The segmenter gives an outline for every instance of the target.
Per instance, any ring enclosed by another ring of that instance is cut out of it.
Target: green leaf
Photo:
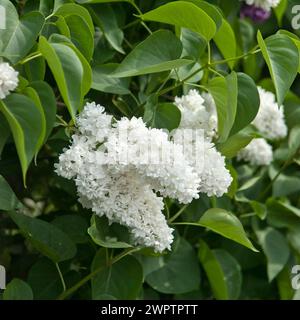
[[[234,257],[231,256],[227,251],[220,249],[211,250],[204,241],[200,240],[199,257],[201,263],[205,271],[207,276],[215,298],[219,300],[238,299],[240,295],[242,280],[241,268],[239,264]]]
[[[237,76],[238,86],[238,90],[237,107],[234,124],[231,130],[230,135],[237,133],[244,128],[250,124],[254,119],[257,113],[259,108],[260,102],[259,94],[255,83],[252,78],[247,75],[243,73],[238,73]]]
[[[172,103],[162,103],[157,105],[154,111],[153,117],[151,122],[150,122],[152,127],[162,129],[166,129],[170,132],[174,129],[175,129],[179,126],[181,118],[181,113],[179,109]]]
[[[175,242],[171,252],[159,258],[154,258],[159,265],[159,268],[147,275],[146,282],[154,289],[160,292],[168,294],[175,293],[183,293],[195,290],[199,287],[200,279],[199,267],[197,261],[197,257],[192,246],[184,239],[182,238]]]
[[[69,46],[59,43],[49,43],[44,37],[40,37],[39,45],[39,49],[47,61],[48,64],[59,88],[60,92],[72,118],[75,120],[75,116],[77,111],[81,105],[83,100],[82,90],[82,86],[84,71],[81,61],[75,52]]]
[[[296,154],[300,147],[300,125],[296,125],[298,126],[293,127],[290,133],[288,141],[289,151],[289,155],[290,157]]]
[[[105,37],[111,46],[117,51],[125,55],[125,53],[122,47],[122,43],[124,38],[124,33],[119,27],[118,22],[118,18],[113,8],[109,5],[98,5],[90,7],[90,11],[96,24],[100,27],[103,32]]]
[[[92,265],[92,273],[100,269],[96,276],[92,278],[92,298],[95,300],[100,299],[104,295],[109,295],[121,300],[128,299],[136,299],[142,286],[143,276],[143,271],[141,266],[137,260],[133,257],[128,255],[112,265],[107,265],[107,257],[105,249],[99,250],[94,259]]]
[[[217,144],[217,148],[221,153],[223,155],[227,158],[231,158],[235,157],[240,150],[248,145],[257,134],[255,130],[251,127],[253,126],[249,126],[235,134],[231,136],[223,143],[221,143]]]
[[[55,12],[56,17],[57,16],[61,16],[65,18],[71,15],[76,15],[81,17],[87,24],[89,28],[92,35],[94,34],[94,27],[92,19],[87,9],[80,5],[79,5],[72,3],[67,3],[58,7],[58,8]]]
[[[0,101],[0,110],[4,115],[9,125],[15,141],[16,147],[22,168],[24,184],[26,180],[26,173],[29,165],[34,155],[37,151],[39,146],[39,140],[42,133],[42,116],[39,110],[33,101],[24,95],[16,94],[11,94],[5,99]]]
[[[92,33],[87,22],[80,16],[76,14],[72,14],[74,15],[68,15],[64,17],[69,29],[70,33],[70,38],[74,45],[76,46],[86,59],[88,61],[90,61],[93,55],[94,49],[94,32]]]
[[[24,215],[20,213],[10,212],[9,215],[18,226],[23,234],[32,244],[36,249],[56,263],[62,261],[71,259],[76,253],[76,247],[69,237],[63,232],[59,229],[53,225],[45,221],[38,219],[29,217]]]
[[[10,186],[4,178],[0,175],[0,210],[4,210],[8,211],[16,209],[20,204],[20,203]]]
[[[216,104],[218,117],[218,126],[219,142],[222,143],[227,139],[234,122],[236,116],[237,100],[237,84],[237,76],[234,70],[231,74],[226,77],[217,77],[211,80],[209,83],[208,89],[212,96]]]
[[[212,39],[216,32],[216,25],[212,18],[202,9],[196,5],[192,3],[183,1],[177,1],[168,3],[146,13],[140,16],[143,20],[147,20],[165,23],[181,27],[187,28],[193,31],[198,33],[208,41],[208,40]]]
[[[300,191],[300,178],[296,176],[290,176],[283,174],[281,174],[273,184],[273,196],[275,197],[286,196],[297,192]]]
[[[3,300],[33,300],[33,293],[30,287],[27,283],[22,280],[18,279],[13,279],[7,286],[7,287],[3,294]]]
[[[236,55],[236,41],[234,32],[230,24],[224,19],[222,19],[222,24],[220,28],[216,34],[213,38],[218,48],[222,54],[225,59],[230,59],[235,57]],[[236,61],[229,61],[227,62],[230,68],[233,69],[235,62]]]
[[[284,15],[287,8],[288,2],[288,0],[281,0],[278,5],[274,8],[273,9],[277,19],[279,26],[283,25],[282,24],[282,20]]]
[[[185,2],[189,2],[194,4],[201,9],[208,15],[212,18],[216,25],[217,29],[218,29],[221,27],[222,23],[222,14],[220,13],[221,11],[215,6],[205,1],[201,0],[184,0]]]
[[[193,57],[194,61],[199,61],[200,57],[204,52],[207,45],[207,42],[197,33],[185,28],[182,28],[181,31],[180,39],[182,43],[183,47],[182,57],[187,56]]]
[[[17,63],[20,59],[24,58],[29,51],[34,45],[39,33],[43,27],[44,21],[44,17],[41,13],[37,12],[30,12],[22,17],[18,23],[13,31],[9,40],[3,47],[3,55],[7,58],[13,63]]]
[[[89,91],[91,87],[92,83],[92,70],[90,65],[83,55],[79,50],[69,39],[64,36],[56,34],[55,34],[50,37],[51,43],[60,43],[69,47],[75,52],[78,58],[79,58],[82,65],[83,71],[82,84],[81,82],[82,91],[82,95],[86,95]]]
[[[43,108],[38,94],[34,89],[30,87],[26,87],[23,91],[22,93],[29,97],[33,102],[34,100],[35,105],[38,109],[41,115],[41,133],[38,140],[35,156],[36,157],[38,153],[42,146],[46,136],[46,120]]]
[[[299,56],[299,60],[298,73],[300,73],[300,41],[299,37],[295,34],[286,30],[280,30],[279,29],[278,34],[282,34],[288,36],[294,43],[298,49]]]
[[[46,129],[44,143],[46,142],[48,138],[51,133],[55,123],[56,117],[56,112],[57,108],[56,105],[56,101],[54,93],[51,87],[46,82],[42,81],[35,81],[30,83],[30,87],[34,89],[38,95],[40,100],[43,111],[45,116],[46,124]]]
[[[159,30],[150,35],[148,38],[140,43],[129,53],[116,70],[112,76],[117,77],[126,77],[144,74],[160,72],[173,69],[191,63],[191,60],[184,59],[180,59],[182,49],[182,45],[180,41],[172,32],[165,30]]]
[[[250,204],[252,208],[258,217],[262,220],[264,220],[266,218],[267,214],[267,209],[265,204],[252,200],[254,201],[250,201]]]
[[[242,225],[238,218],[233,214],[223,209],[215,208],[206,211],[200,219],[198,223],[199,225],[207,228],[227,238],[239,243],[252,250],[257,251],[248,238]]]
[[[129,248],[133,246],[129,244],[130,241],[128,231],[125,227],[118,224],[114,223],[110,225],[106,217],[100,217],[93,215],[91,219],[91,225],[88,229],[88,233],[94,242],[99,245],[108,248]]]
[[[0,0],[0,5],[4,8],[5,12],[5,29],[0,28],[0,40],[1,38],[0,45],[0,52],[3,52],[3,50],[7,45],[13,35],[14,32],[17,28],[19,23],[19,19],[17,11],[14,5],[11,1],[7,0]]]
[[[24,64],[24,68],[27,78],[29,81],[30,82],[36,81],[40,81],[44,80],[46,70],[46,66],[45,59],[42,57],[38,57]]]
[[[108,93],[121,94],[119,95],[126,94],[130,94],[129,86],[130,78],[115,78],[111,76],[115,71],[119,64],[110,63],[110,64],[94,66],[92,70],[93,74],[93,78],[92,87],[93,89]]]
[[[87,232],[88,226],[88,225],[87,221],[81,216],[74,214],[67,214],[69,215],[64,215],[56,217],[51,223],[58,228],[68,235],[71,240],[75,243],[85,243],[89,240]]]
[[[299,65],[299,55],[298,50],[296,46],[292,40],[286,35],[280,34],[273,35],[264,40],[259,30],[257,36],[258,43],[261,49],[264,58],[267,64],[273,81],[275,86],[277,99],[278,104],[281,105],[297,74],[297,68],[294,67]]]
[[[267,268],[269,282],[271,282],[282,270],[287,262],[289,258],[290,252],[288,244],[284,236],[277,230],[270,227],[265,228],[267,229],[259,230],[255,230],[259,243],[262,247],[263,251],[266,256],[268,261]]]
[[[52,299],[52,300],[56,299],[63,290],[61,280],[59,276],[58,271],[54,263],[50,260],[44,257],[43,257],[33,264],[29,271],[27,280],[32,289],[34,296],[35,300],[48,300]]]
[[[105,3],[122,2],[126,2],[131,3],[135,0],[76,0],[77,3],[84,4],[90,4]]]
[[[4,146],[5,146],[8,139],[11,133],[10,134],[10,129],[8,124],[7,121],[2,113],[0,113],[0,158],[1,160],[1,156]]]

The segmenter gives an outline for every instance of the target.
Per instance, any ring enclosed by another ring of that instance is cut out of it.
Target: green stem
[[[169,219],[168,218],[168,223],[170,224],[180,216],[185,210],[189,205],[190,204],[185,204],[176,214]]]
[[[261,49],[256,49],[258,50],[251,51],[242,55],[236,57],[220,60],[210,63],[210,66],[212,66],[220,64],[224,64],[231,61],[234,61],[242,59],[250,55],[256,54],[257,53],[261,51]]]
[[[168,205],[165,199],[164,200],[165,208],[166,209],[167,221],[170,217],[170,213]]]
[[[125,250],[121,253],[109,261],[108,261],[107,265],[104,265],[96,269],[78,282],[73,286],[67,290],[63,292],[60,296],[58,296],[57,300],[63,300],[69,296],[76,291],[86,283],[93,278],[100,272],[105,268],[111,266],[127,255],[134,252],[139,250],[139,248],[132,248],[134,249],[129,249]]]
[[[191,74],[182,80],[178,83],[172,86],[165,88],[167,89],[161,90],[159,93],[158,91],[158,95],[163,95],[168,92],[182,85],[183,84],[198,73],[207,67],[207,65],[203,66],[195,71]]]
[[[38,57],[42,56],[42,54],[40,53],[34,53],[36,54],[32,54],[22,60],[17,63],[19,64],[24,64]]]
[[[66,290],[66,285],[64,280],[63,275],[58,264],[59,263],[55,263],[59,276],[60,277],[63,288],[63,292],[67,291]]]
[[[135,8],[139,15],[143,15],[143,14],[137,5],[133,2],[133,1],[129,3]],[[144,21],[140,20],[141,25],[147,30],[149,34],[152,34],[152,32],[148,26],[146,25]]]

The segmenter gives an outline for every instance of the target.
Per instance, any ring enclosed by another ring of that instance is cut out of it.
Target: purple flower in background
[[[255,22],[256,22],[260,23],[265,21],[270,17],[271,13],[271,11],[267,11],[259,7],[253,6],[255,5],[250,5],[244,4],[241,9],[240,14],[241,18],[245,18],[246,17],[250,18]]]

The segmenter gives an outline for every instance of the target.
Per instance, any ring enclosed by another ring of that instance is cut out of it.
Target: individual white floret
[[[4,62],[0,62],[0,99],[4,99],[7,95],[9,95],[11,91],[15,90],[18,85],[18,72],[13,69],[8,63]]]

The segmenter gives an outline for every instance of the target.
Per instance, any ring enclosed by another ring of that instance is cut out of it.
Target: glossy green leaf
[[[173,69],[191,63],[191,60],[184,59],[180,59],[182,49],[182,45],[180,41],[172,32],[165,30],[160,30],[155,32],[142,42],[137,45],[126,57],[121,63],[113,75],[115,77],[126,77],[144,74],[160,72]]]
[[[141,266],[137,260],[133,257],[128,255],[115,263],[111,265],[107,265],[107,257],[105,249],[99,250],[94,259],[92,265],[92,272],[100,270],[92,280],[92,298],[95,300],[100,299],[104,295],[109,295],[121,300],[126,299],[136,299],[142,286],[143,276],[143,271]]]
[[[36,81],[40,81],[44,80],[46,71],[46,66],[45,59],[42,57],[38,57],[24,64],[24,69],[26,73],[27,79],[31,82]]]
[[[298,73],[300,73],[300,38],[295,34],[286,30],[280,30],[279,29],[278,34],[282,34],[288,36],[294,43],[298,49],[299,56],[299,60]]]
[[[0,45],[0,52],[3,52],[11,38],[12,38],[13,34],[17,28],[19,23],[19,17],[16,9],[14,5],[11,1],[7,0],[0,0],[0,4],[4,10],[5,12],[5,28],[0,28],[0,40],[1,38]]]
[[[118,24],[118,16],[110,5],[100,5],[90,6],[90,11],[95,22],[101,29],[110,45],[116,50],[124,55],[125,53],[122,47],[122,43],[124,38],[124,34],[122,30]]]
[[[6,289],[3,294],[3,300],[33,300],[33,294],[32,290],[28,284],[22,280],[18,279],[14,279],[7,285]]]
[[[197,33],[188,29],[182,27],[181,32],[180,39],[182,43],[183,47],[182,56],[188,56],[193,57],[195,61],[198,61],[205,50],[207,45],[207,42]]]
[[[108,248],[129,248],[133,246],[129,244],[130,241],[128,232],[126,227],[120,225],[115,223],[110,225],[106,217],[100,217],[93,215],[91,219],[91,225],[88,229],[88,233],[94,242],[99,245]]]
[[[202,9],[190,2],[180,1],[176,1],[168,3],[146,13],[140,16],[143,20],[147,20],[159,22],[174,25],[178,27],[182,27],[187,28],[198,33],[207,40],[212,39],[216,32],[216,25],[212,18]]]
[[[251,127],[253,126],[249,126],[235,134],[231,136],[223,143],[221,143],[217,144],[217,148],[221,153],[223,155],[228,158],[232,158],[235,157],[240,150],[248,145],[257,134],[255,130]]]
[[[233,214],[223,209],[214,208],[206,211],[200,219],[198,224],[211,230],[223,236],[241,244],[254,251],[257,251],[248,238],[242,225],[239,219]]]
[[[283,17],[287,8],[288,2],[288,0],[281,0],[277,6],[273,9],[278,22],[279,26],[281,26]]]
[[[199,252],[198,256],[208,278],[211,288],[216,299],[221,300],[238,299],[240,295],[242,280],[241,268],[239,264],[234,257],[230,255],[227,251],[220,249],[211,250],[204,241],[200,240]]]
[[[130,78],[117,78],[110,76],[114,72],[118,66],[117,64],[110,63],[112,64],[100,65],[95,66],[92,70],[93,76],[92,88],[93,89],[108,93],[121,94],[119,95],[126,94],[130,94],[129,86]]]
[[[81,17],[87,24],[90,30],[91,34],[94,34],[94,27],[93,22],[91,16],[86,8],[80,5],[79,5],[72,3],[65,3],[57,8],[57,10],[55,10],[55,15],[64,17],[65,18],[71,15],[77,15]]]
[[[56,113],[57,109],[55,96],[53,91],[51,87],[46,82],[40,81],[35,81],[30,83],[30,87],[34,89],[35,90],[39,97],[43,112],[44,112],[46,123],[45,137],[44,142],[46,142],[48,138],[51,133],[55,123],[56,117]]]
[[[184,239],[182,238],[175,242],[170,253],[159,258],[154,258],[159,265],[159,268],[147,275],[146,282],[154,289],[160,292],[168,294],[173,293],[183,293],[192,291],[197,289],[200,283],[200,276],[196,253],[191,245]]]
[[[230,24],[224,19],[222,19],[222,24],[220,28],[216,34],[213,38],[218,48],[222,54],[225,59],[230,59],[235,57],[236,55],[236,41],[234,32]],[[231,69],[234,67],[235,61],[228,61],[228,64]]]
[[[58,262],[71,259],[76,253],[76,247],[71,239],[63,232],[59,229],[53,225],[45,221],[38,219],[29,217],[24,215],[20,213],[10,212],[9,214],[10,216],[20,229],[22,233],[32,244],[36,249],[49,258],[54,262]]]
[[[69,15],[65,16],[65,20],[68,26],[70,33],[70,37],[74,45],[76,46],[86,59],[88,61],[90,61],[93,55],[94,47],[94,32],[92,33],[87,22],[80,16],[76,14],[72,14],[74,15]]]
[[[10,129],[8,124],[7,121],[2,113],[0,113],[0,160],[1,158],[2,151],[11,133],[10,134]]]
[[[219,9],[214,5],[202,0],[184,0],[184,2],[189,2],[194,4],[201,9],[208,15],[210,16],[215,23],[218,30],[221,27],[222,23],[222,15]]]
[[[296,125],[298,126],[293,127],[289,135],[288,143],[289,149],[289,155],[292,156],[296,154],[300,147],[300,125]]]
[[[60,43],[49,43],[44,37],[40,37],[39,48],[46,60],[52,72],[60,91],[60,92],[72,118],[74,119],[77,111],[81,105],[83,100],[82,91],[82,84],[84,72],[82,64],[74,50],[68,46]]]
[[[208,89],[212,96],[215,102],[217,108],[218,120],[218,125],[219,143],[225,142],[228,137],[236,116],[238,88],[237,77],[236,73],[234,71],[226,77],[217,77],[211,80],[209,83]]]
[[[297,68],[299,65],[299,55],[298,50],[296,46],[292,40],[286,35],[280,34],[273,35],[264,40],[260,32],[258,32],[257,37],[258,42],[262,52],[264,58],[267,64],[273,81],[275,86],[277,99],[279,105],[281,105],[297,74]]]
[[[0,210],[4,210],[8,211],[16,209],[19,205],[20,207],[20,203],[10,186],[4,178],[0,174]]]
[[[79,50],[69,39],[64,36],[56,34],[50,37],[51,43],[59,43],[65,45],[69,47],[75,52],[81,63],[83,70],[83,74],[82,81],[81,85],[82,89],[81,91],[83,95],[87,94],[91,88],[92,82],[92,70],[90,64]]]
[[[38,151],[40,150],[42,146],[46,136],[46,120],[43,108],[38,94],[34,89],[30,87],[26,87],[23,91],[22,93],[29,97],[33,102],[34,100],[35,105],[38,109],[40,113],[41,117],[41,133],[38,140],[35,156],[37,156]]]
[[[284,236],[277,230],[270,227],[265,228],[267,229],[260,230],[256,230],[256,234],[259,242],[263,249],[268,261],[267,268],[268,274],[268,278],[270,282],[275,278],[284,267],[288,260],[290,253],[289,247],[287,242]]]
[[[5,99],[0,101],[0,110],[4,115],[9,125],[14,138],[15,143],[22,169],[24,184],[28,167],[34,155],[38,151],[40,137],[42,133],[42,116],[39,110],[36,106],[33,100],[23,95],[17,94],[11,94]]]
[[[9,40],[3,48],[3,53],[5,57],[9,59],[12,63],[16,63],[25,56],[34,45],[39,33],[42,28],[44,23],[44,19],[43,15],[38,12],[30,12],[22,17],[19,21],[14,30]]]
[[[88,226],[88,225],[87,221],[81,216],[74,214],[69,214],[65,215],[62,215],[55,218],[51,223],[58,228],[68,235],[71,240],[75,243],[85,243],[89,240],[87,232]]]
[[[230,135],[237,133],[244,128],[250,124],[254,119],[257,113],[259,108],[260,102],[259,94],[255,83],[252,78],[247,75],[243,73],[238,73],[237,76],[238,87],[237,108],[234,123],[230,133]]]
[[[152,121],[150,121],[152,127],[158,128],[161,129],[167,129],[171,132],[172,130],[177,128],[179,126],[181,118],[181,113],[177,106],[176,106],[172,103],[161,103],[156,106],[154,110]]]

